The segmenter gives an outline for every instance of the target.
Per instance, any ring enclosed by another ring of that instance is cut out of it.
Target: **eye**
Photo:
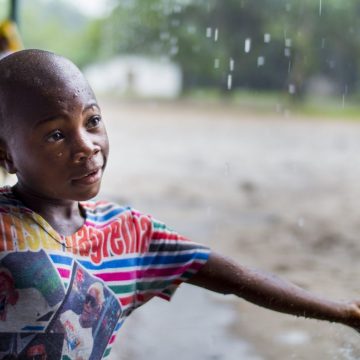
[[[53,132],[47,137],[47,141],[50,142],[57,142],[63,139],[64,137],[64,136],[61,132],[60,130],[57,130]]]
[[[100,115],[97,115],[93,116],[87,121],[86,128],[89,129],[95,128],[98,127],[101,121],[101,117]]]

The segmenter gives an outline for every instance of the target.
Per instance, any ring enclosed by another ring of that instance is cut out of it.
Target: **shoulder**
[[[2,186],[4,187],[0,187],[0,214],[3,213],[12,213],[17,212],[15,213],[23,212],[21,213],[31,212],[31,210],[24,206],[24,204],[15,197],[11,189],[11,187],[7,186]]]

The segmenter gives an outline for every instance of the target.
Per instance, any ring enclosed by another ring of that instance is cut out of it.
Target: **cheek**
[[[105,130],[105,133],[101,141],[101,146],[104,157],[107,158],[109,154],[109,141]]]

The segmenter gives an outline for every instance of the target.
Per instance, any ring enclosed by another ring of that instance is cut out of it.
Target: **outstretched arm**
[[[341,323],[352,327],[360,332],[360,302],[341,302],[331,301],[311,293],[287,281],[281,279],[274,275],[245,267],[235,262],[216,253],[212,253],[208,261],[200,271],[189,280],[190,283],[213,291],[225,294],[233,294],[260,306],[277,311],[289,314],[322,320]]]

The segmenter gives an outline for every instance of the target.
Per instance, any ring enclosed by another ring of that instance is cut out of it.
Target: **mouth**
[[[84,174],[80,176],[76,177],[72,179],[72,183],[76,184],[77,185],[92,185],[100,181],[102,177],[102,167],[98,167],[98,168],[88,171]]]

